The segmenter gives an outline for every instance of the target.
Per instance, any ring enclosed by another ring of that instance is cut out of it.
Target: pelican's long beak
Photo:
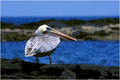
[[[71,37],[58,31],[52,28],[52,30],[50,32],[58,35],[66,38],[74,41],[77,41],[77,39]]]

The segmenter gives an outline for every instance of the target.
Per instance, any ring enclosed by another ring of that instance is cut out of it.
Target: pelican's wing
[[[34,46],[36,42],[35,43],[35,39],[36,38],[32,37],[27,41],[25,48],[25,56],[27,57],[31,55],[29,54],[32,54],[37,51],[35,50]]]
[[[25,56],[27,57],[28,56],[32,56],[36,54],[37,52],[42,53],[50,51],[56,48],[60,42],[60,41],[59,37],[49,36],[47,37],[40,36],[36,37],[32,37],[27,41],[25,49]]]

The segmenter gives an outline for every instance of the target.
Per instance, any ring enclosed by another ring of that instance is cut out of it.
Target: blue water
[[[13,23],[14,25],[18,25],[25,24],[33,22],[39,22],[41,20],[53,19],[58,20],[68,20],[73,19],[82,20],[86,20],[84,21],[89,20],[101,19],[106,18],[120,18],[117,16],[88,16],[84,17],[2,17],[1,20],[2,22],[7,23]]]
[[[56,50],[51,56],[52,58],[52,62],[56,64],[64,63],[65,64],[93,64],[97,65],[112,66],[119,66],[119,42],[117,41],[79,41],[75,42],[69,41],[62,41],[58,48]],[[2,51],[1,52],[1,56],[2,58],[11,59],[16,58],[20,58],[26,61],[31,62],[36,62],[36,61],[35,57],[24,57],[24,49],[26,41],[23,41],[19,42],[2,42],[1,44],[2,48],[1,46]],[[49,63],[49,59],[47,55],[46,57],[40,57],[39,60],[40,63]]]

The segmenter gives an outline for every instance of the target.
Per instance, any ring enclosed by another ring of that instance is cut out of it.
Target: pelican
[[[52,63],[51,58],[51,54],[55,51],[56,47],[60,44],[60,38],[63,37],[67,39],[74,40],[72,41],[77,41],[76,39],[62,33],[56,30],[49,26],[44,24],[44,25],[39,26],[37,30],[35,31],[34,36],[33,36],[26,42],[25,51],[25,57],[34,56],[36,57],[36,60],[39,65],[38,57],[49,56],[49,59],[51,65]]]

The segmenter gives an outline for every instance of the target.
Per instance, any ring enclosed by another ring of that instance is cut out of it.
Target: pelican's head
[[[61,36],[74,41],[78,41],[76,39],[62,33],[54,29],[47,25],[41,25],[43,26],[39,26],[39,27],[35,32],[35,33],[37,36],[49,34],[51,33],[56,35]]]
[[[36,29],[35,33],[37,36],[44,34],[47,30],[47,28],[50,26],[44,25],[40,26],[39,26],[37,30]]]

